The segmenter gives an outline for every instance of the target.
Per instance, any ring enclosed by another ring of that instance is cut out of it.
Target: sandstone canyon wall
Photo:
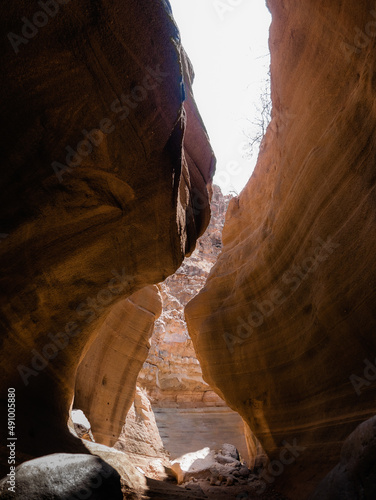
[[[99,330],[97,337],[90,346],[78,369],[75,384],[74,408],[82,410],[90,422],[95,441],[108,446],[113,446],[116,442],[124,424],[124,420],[135,396],[137,376],[148,354],[150,343],[150,337],[153,331],[155,319],[160,315],[162,306],[160,295],[156,286],[148,286],[117,303],[112,309]]]
[[[224,248],[203,289],[186,307],[188,326],[206,380],[247,422],[259,439],[272,461],[265,473],[266,481],[277,485],[295,499],[306,499],[324,475],[338,462],[342,443],[358,425],[375,414],[375,392],[376,266],[374,256],[376,237],[375,159],[376,155],[376,88],[375,83],[376,15],[374,2],[269,0],[273,18],[270,35],[273,114],[271,123],[262,144],[256,168],[244,191],[230,202],[223,234]]]
[[[50,17],[33,2],[7,0],[0,5],[0,29],[6,43],[1,52],[1,137],[2,149],[0,230],[2,234],[0,249],[1,275],[1,327],[0,408],[2,429],[6,429],[7,388],[15,388],[17,405],[17,462],[55,452],[85,451],[79,441],[68,433],[66,421],[73,396],[77,367],[87,352],[92,341],[123,314],[128,306],[123,300],[150,284],[161,282],[179,267],[185,254],[190,252],[209,221],[209,200],[215,160],[191,92],[193,71],[181,45],[168,2],[143,0],[93,2],[84,0],[56,4],[58,11]],[[120,385],[115,383],[114,371],[118,370],[119,382],[126,378],[116,350],[110,355],[111,348],[121,343],[113,331],[107,333],[112,341],[105,359],[112,377],[107,377],[112,394],[105,390],[106,367],[101,366],[97,374],[100,353],[86,368],[88,377],[102,376],[98,405],[114,404]],[[139,343],[139,355],[132,335],[121,331],[123,343],[134,342],[130,350],[139,361],[145,353],[146,339]],[[80,386],[80,397],[87,402],[91,397],[92,385],[87,381]],[[119,402],[124,412],[131,405],[131,397],[122,395]],[[2,442],[1,464],[6,464],[7,450]],[[32,29],[26,20],[34,20],[39,27]],[[102,433],[109,434],[108,424],[103,423]],[[134,385],[134,370],[128,382]]]

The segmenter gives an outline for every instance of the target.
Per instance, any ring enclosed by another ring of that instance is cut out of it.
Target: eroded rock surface
[[[344,439],[362,422],[374,414],[375,383],[366,379],[357,392],[351,380],[352,375],[364,378],[364,359],[374,360],[376,317],[375,309],[376,267],[373,250],[376,240],[375,157],[376,153],[375,82],[375,37],[368,35],[360,41],[359,31],[374,30],[374,2],[306,2],[269,0],[273,16],[270,39],[273,118],[262,146],[256,169],[242,193],[230,203],[223,234],[224,249],[203,290],[186,308],[189,331],[206,380],[246,420],[273,462],[266,474],[271,484],[277,484],[294,499],[307,498],[324,475],[337,463]]]
[[[165,467],[170,467],[169,457],[163,445],[150,402],[144,389],[137,387],[134,401],[130,409],[127,414],[126,420],[118,440],[115,445],[115,448],[125,453],[131,460],[133,464],[138,467],[148,478],[162,479],[166,478]]]
[[[3,2],[0,8],[0,29],[7,43],[2,50],[1,88],[2,148],[0,232],[8,235],[0,245],[1,285],[1,348],[3,358],[0,369],[1,418],[6,419],[7,388],[16,388],[17,411],[18,463],[37,456],[58,452],[85,452],[81,442],[68,433],[66,422],[73,395],[77,367],[113,306],[148,285],[162,281],[179,267],[185,254],[190,252],[209,221],[209,198],[215,160],[191,92],[193,71],[181,45],[178,31],[172,19],[168,1],[102,1],[80,0],[58,5],[59,11],[44,24],[20,44],[24,19],[33,19],[39,5],[25,1]],[[133,398],[121,396],[118,404],[125,410]],[[3,445],[0,463],[6,465],[7,451]],[[107,400],[102,391],[103,426]],[[89,415],[95,433],[101,426]],[[90,400],[90,394],[80,394],[83,400]],[[119,415],[113,407],[116,427]]]

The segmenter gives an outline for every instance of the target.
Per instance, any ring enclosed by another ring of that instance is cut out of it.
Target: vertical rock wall
[[[375,413],[375,382],[372,373],[376,353],[375,332],[376,266],[374,256],[376,237],[375,159],[376,155],[376,93],[375,78],[376,18],[374,1],[268,1],[273,17],[270,35],[273,118],[263,142],[255,171],[241,195],[230,202],[223,234],[224,248],[203,289],[186,307],[188,326],[206,380],[247,421],[273,462],[265,473],[265,481],[279,486],[294,499],[304,499],[339,459],[342,442],[357,426]]]

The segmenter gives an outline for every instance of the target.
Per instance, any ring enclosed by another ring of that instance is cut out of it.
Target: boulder
[[[14,492],[9,489],[11,484],[7,478],[3,479],[0,483],[0,500],[77,500],[83,498],[89,498],[93,500],[123,500],[119,473],[100,458],[94,456],[78,454],[54,454],[25,462],[16,468],[15,475],[15,485]]]
[[[324,479],[319,485],[309,500],[357,500],[361,499],[370,500],[376,498],[376,416],[359,425],[357,428],[346,440],[343,445],[341,453],[341,459],[339,463]]]
[[[231,445],[226,444],[221,447],[228,455],[223,455],[207,447],[198,451],[186,454],[176,459],[171,462],[171,467],[176,477],[179,485],[180,484],[190,480],[205,479],[209,479],[211,484],[222,483],[223,481],[227,482],[228,478],[232,478],[228,483],[233,484],[234,475],[239,475],[246,478],[250,472],[247,467],[243,465],[231,455],[236,455],[237,451],[235,447]]]
[[[239,460],[239,453],[235,446],[231,444],[226,443],[222,445],[221,450],[220,452],[223,457],[227,457],[231,458],[235,460]]]
[[[210,469],[214,467],[216,463],[215,460],[215,451],[211,450],[207,447],[201,450],[183,455],[183,456],[176,459],[171,462],[171,470],[175,473],[178,483],[181,484],[193,477],[198,478],[205,478],[208,476]]]

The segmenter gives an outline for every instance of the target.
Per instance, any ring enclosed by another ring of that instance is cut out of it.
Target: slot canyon
[[[0,377],[1,451],[0,500],[36,500],[207,499],[220,500],[374,500],[376,496],[376,308],[376,266],[373,253],[376,240],[376,4],[370,1],[266,0],[273,19],[269,33],[272,116],[260,146],[256,166],[241,194],[228,196],[215,183],[216,157],[194,97],[194,67],[185,51],[169,0],[42,0],[35,2],[5,0],[0,6],[0,24],[3,37],[1,84],[2,149],[0,231],[1,354]]]

